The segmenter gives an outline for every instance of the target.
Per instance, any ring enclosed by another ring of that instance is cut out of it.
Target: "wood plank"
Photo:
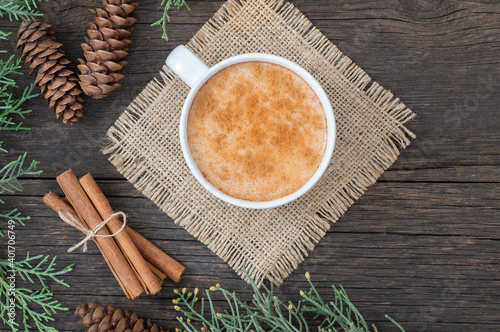
[[[369,320],[378,324],[380,329],[392,330],[382,317],[386,313],[404,323],[407,330],[443,328],[451,331],[455,328],[484,328],[499,320],[495,308],[500,302],[500,290],[498,243],[500,232],[495,220],[500,204],[497,184],[460,183],[434,184],[410,183],[378,183],[348,211],[342,221],[334,225],[328,234],[278,291],[283,298],[297,300],[299,290],[308,287],[303,276],[307,270],[311,273],[320,292],[328,297],[330,284],[342,284]],[[143,297],[133,302],[124,300],[120,290],[94,245],[87,254],[78,253],[68,254],[64,251],[82,236],[58,220],[50,209],[39,206],[40,195],[6,198],[7,203],[19,202],[33,218],[28,227],[19,229],[19,247],[59,256],[59,266],[73,262],[77,263],[75,271],[65,279],[71,281],[72,289],[56,287],[57,293],[67,306],[74,306],[80,301],[98,300],[103,303],[114,302],[140,312],[171,327],[175,326],[175,313],[170,304],[174,296],[171,292],[173,287],[209,287],[217,282],[230,289],[236,290],[248,301],[251,297],[251,290],[229,267],[206,248],[154,207],[149,200],[137,197],[127,197],[126,191],[113,189],[110,184],[117,181],[101,181],[104,192],[111,191],[110,202],[115,209],[123,209],[131,216],[129,224],[188,267],[186,277],[179,286],[167,280],[163,292],[152,298]],[[70,313],[61,314],[61,320],[70,331],[71,325],[65,321],[72,321]],[[486,325],[478,326],[475,318],[480,314]],[[440,202],[444,193],[447,197],[446,202]],[[223,302],[217,301],[217,306],[222,307]]]
[[[328,1],[305,2],[300,1],[295,4],[330,38],[349,56],[380,83],[393,91],[417,113],[419,117],[410,125],[420,138],[406,150],[393,168],[398,170],[431,169],[446,167],[493,167],[492,172],[485,175],[490,178],[497,174],[500,161],[498,150],[500,139],[497,129],[500,123],[495,111],[499,102],[500,81],[493,74],[497,63],[496,56],[500,45],[495,23],[500,11],[500,5],[443,1],[436,14],[429,8],[417,15],[399,1],[381,1],[375,8],[370,2],[359,0],[344,6],[331,5]],[[169,26],[170,41],[165,43],[150,25],[158,15],[158,6],[147,3],[138,9],[138,17],[141,23],[137,25],[125,73],[127,77],[120,91],[103,101],[87,100],[86,107],[88,116],[77,127],[69,129],[53,120],[43,101],[38,98],[28,105],[37,111],[26,120],[26,124],[37,127],[36,131],[22,134],[6,133],[5,140],[12,151],[29,150],[33,159],[41,160],[47,176],[54,176],[77,163],[94,172],[97,177],[120,177],[113,168],[99,152],[103,145],[102,139],[107,129],[150,79],[156,76],[168,52],[178,44],[185,43],[220,6],[219,2],[194,3],[191,11],[172,11],[173,24]],[[61,42],[67,45],[71,58],[76,60],[89,15],[86,11],[99,1],[90,1],[81,6],[63,2],[46,9],[64,11],[67,15],[48,15],[56,24]],[[52,151],[61,158],[53,158],[47,154],[47,150]],[[5,23],[12,32],[17,26],[13,23]],[[27,84],[31,79],[27,78],[20,83]]]
[[[500,4],[494,0],[452,1],[385,0],[381,1],[354,0],[342,3],[325,0],[292,0],[322,32],[377,81],[400,97],[418,116],[409,126],[419,137],[400,157],[394,166],[332,228],[318,246],[276,292],[285,300],[299,300],[298,291],[307,287],[303,273],[309,271],[322,294],[328,298],[330,284],[342,284],[367,320],[377,324],[379,331],[393,331],[394,327],[383,318],[386,313],[404,325],[407,331],[494,331],[500,322],[497,308],[500,303],[499,208],[500,142],[498,108],[500,101],[500,81],[496,74],[498,68]],[[123,179],[100,151],[106,131],[143,87],[158,74],[168,53],[176,46],[187,42],[221,5],[222,1],[188,1],[192,11],[172,11],[168,42],[161,40],[160,28],[150,26],[161,14],[161,2],[154,0],[141,1],[122,88],[104,100],[86,100],[84,120],[70,128],[57,122],[41,97],[31,100],[27,106],[35,111],[24,122],[34,130],[20,133],[2,132],[1,139],[12,154],[0,154],[0,166],[24,151],[29,151],[29,158],[41,160],[42,177],[25,179],[24,193],[2,196],[6,203],[0,206],[0,212],[16,206],[32,217],[27,226],[17,228],[19,257],[27,252],[57,255],[59,268],[75,261],[75,271],[63,278],[73,287],[67,288],[51,283],[56,298],[72,309],[80,302],[95,300],[103,304],[109,303],[138,312],[172,330],[177,325],[172,303],[174,287],[206,288],[218,282],[249,300],[252,290],[221,260],[159,210]],[[61,223],[40,201],[44,193],[57,189],[54,177],[69,168],[80,174],[92,172],[115,209],[127,211],[132,226],[187,267],[186,277],[178,286],[167,280],[161,294],[132,301],[125,298],[93,244],[88,254],[66,253],[66,249],[80,239],[81,235]],[[69,58],[75,61],[80,55],[80,45],[92,15],[87,10],[101,5],[99,0],[80,2],[61,0],[41,4],[46,20],[56,26],[58,40],[65,45]],[[54,324],[60,331],[80,331],[71,310],[58,315]],[[14,32],[19,24],[2,18],[0,29]],[[2,48],[13,50],[16,42],[2,42]],[[24,87],[34,79],[26,76],[19,83]],[[222,309],[222,300],[217,298],[216,307]]]

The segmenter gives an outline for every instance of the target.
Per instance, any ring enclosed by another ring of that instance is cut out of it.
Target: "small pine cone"
[[[139,319],[137,313],[130,314],[126,309],[124,312],[120,309],[115,309],[110,303],[106,309],[105,308],[90,301],[89,304],[83,303],[75,310],[75,315],[82,319],[77,324],[87,327],[86,332],[166,332],[160,327],[158,327],[149,320],[145,323],[143,319]]]
[[[50,25],[37,21],[26,21],[21,24],[17,34],[18,38],[17,48],[22,48],[22,58],[26,63],[30,63],[30,75],[36,75],[35,83],[41,87],[41,93],[49,102],[49,108],[54,107],[54,111],[57,119],[62,119],[64,123],[75,124],[82,115],[82,106],[83,98],[79,95],[83,92],[78,88],[78,79],[75,73],[66,66],[71,63],[65,56],[65,52],[61,50],[62,44],[56,42]]]
[[[83,303],[75,310],[75,315],[80,317],[83,319],[77,323],[80,325],[87,326],[98,325],[107,315],[109,311],[107,312],[105,308],[90,301],[89,304]],[[109,305],[108,308],[109,310]]]
[[[80,65],[77,66],[81,73],[79,76],[81,87],[86,94],[97,99],[108,96],[111,92],[122,85],[117,82],[124,78],[124,75],[119,73],[128,62],[122,60],[128,53],[128,45],[132,42],[129,38],[133,29],[131,27],[137,20],[131,16],[138,3],[129,4],[130,0],[103,0],[103,9],[99,8],[94,11],[95,19],[95,23],[90,23],[90,28],[87,32],[90,38],[85,38],[85,43],[81,44],[84,54],[85,60],[79,59]]]

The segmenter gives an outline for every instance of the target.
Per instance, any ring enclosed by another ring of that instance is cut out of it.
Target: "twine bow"
[[[127,220],[125,213],[119,211],[113,214],[109,217],[97,225],[92,229],[90,229],[85,226],[81,222],[65,209],[61,209],[58,213],[61,219],[66,223],[78,229],[84,233],[86,237],[66,251],[71,252],[77,248],[83,245],[82,251],[85,252],[87,251],[87,242],[94,238],[106,238],[113,237],[121,232],[125,228]],[[120,229],[116,232],[112,234],[108,235],[98,235],[97,233],[110,221],[120,215],[123,219],[123,223]]]

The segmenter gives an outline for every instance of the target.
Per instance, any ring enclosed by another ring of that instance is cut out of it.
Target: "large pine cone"
[[[105,332],[109,331],[118,332],[165,332],[161,327],[159,328],[149,320],[145,323],[143,319],[139,319],[136,313],[130,315],[126,309],[124,313],[120,308],[116,310],[110,303],[105,310],[105,308],[93,302],[89,302],[89,304],[83,303],[75,310],[75,315],[81,318],[78,324],[89,328],[85,332]]]
[[[36,84],[41,87],[41,93],[49,102],[49,107],[54,107],[54,111],[57,119],[63,119],[64,123],[70,122],[72,124],[76,123],[82,115],[82,106],[83,98],[79,95],[83,92],[78,87],[78,79],[75,73],[66,66],[71,63],[65,56],[65,52],[60,49],[62,44],[56,42],[50,25],[37,21],[26,21],[21,24],[17,34],[18,38],[17,48],[22,47],[22,58],[26,63],[30,63],[30,75],[36,74]]]
[[[103,0],[103,9],[99,8],[94,11],[96,23],[90,23],[90,28],[87,32],[89,36],[81,46],[84,52],[85,60],[79,59],[80,64],[78,67],[81,73],[79,76],[81,87],[86,94],[97,99],[108,96],[112,91],[121,86],[118,82],[125,76],[119,73],[128,62],[122,60],[128,53],[128,46],[131,42],[129,38],[132,30],[131,26],[137,21],[131,15],[139,3],[129,4],[130,0]]]

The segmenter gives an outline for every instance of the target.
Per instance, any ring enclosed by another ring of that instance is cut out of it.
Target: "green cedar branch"
[[[3,32],[5,31],[0,30],[0,40],[3,40],[7,41],[8,40],[8,36],[12,33],[8,32],[10,33]],[[0,48],[0,54],[8,52],[5,50],[1,50]]]
[[[30,219],[30,217],[28,216],[22,216],[20,211],[19,213],[18,208],[14,208],[14,209],[6,213],[0,213],[0,218],[6,219],[7,221],[12,220],[16,226],[17,225],[25,226],[24,222]],[[0,237],[5,237],[3,233],[0,228]],[[0,202],[1,204],[1,199]]]
[[[185,0],[162,0],[161,5],[164,6],[164,9],[162,17],[157,21],[152,24],[152,26],[161,25],[163,33],[162,34],[162,38],[166,39],[168,42],[167,28],[166,30],[167,23],[171,21],[170,20],[169,11],[173,4],[178,10],[184,7],[190,10],[189,6],[188,5]]]
[[[49,278],[62,285],[69,287],[69,286],[64,280],[57,278],[61,275],[71,271],[74,265],[72,264],[59,271],[56,270],[56,257],[54,256],[51,260],[49,256],[38,255],[34,257],[30,257],[30,253],[28,251],[26,258],[23,260],[14,262],[15,269],[22,280],[34,283],[32,277],[37,277],[42,287],[46,287],[45,280]],[[0,266],[8,267],[9,264],[5,261],[0,259]]]
[[[38,3],[46,0],[0,0],[0,17],[8,16],[9,20],[34,20],[39,17],[43,14],[36,10]]]
[[[37,169],[38,161],[31,161],[31,162],[26,169],[24,165],[27,153],[24,153],[15,160],[10,162],[0,170],[0,194],[9,193],[20,192],[24,189],[20,181],[20,177],[26,175],[39,175],[42,171]],[[25,226],[24,222],[31,218],[28,216],[22,216],[19,211],[15,208],[7,213],[0,213],[0,219],[3,218],[7,220],[12,220],[15,224]],[[0,236],[3,237],[4,235],[0,229]],[[0,198],[0,204],[5,203]],[[0,150],[6,151],[2,149],[0,143]]]
[[[21,68],[21,59],[16,59],[14,54],[5,61],[0,59],[0,130],[29,130],[29,128],[23,127],[21,122],[16,124],[12,116],[16,115],[24,119],[26,115],[32,111],[23,109],[22,105],[28,100],[38,96],[38,93],[33,92],[35,84],[33,83],[26,87],[19,98],[14,97],[13,89],[15,91],[19,89],[16,82],[15,78],[11,77],[13,75],[22,75],[21,71],[17,71]]]
[[[58,272],[55,268],[56,257],[52,258],[42,255],[30,257],[28,252],[25,260],[18,262],[14,262],[4,259],[0,259],[0,313],[1,321],[6,325],[14,332],[19,331],[20,324],[17,322],[12,323],[9,319],[8,313],[9,311],[8,300],[12,294],[15,300],[16,313],[21,313],[22,325],[26,332],[32,328],[31,322],[34,322],[35,326],[38,331],[58,331],[54,328],[45,324],[54,321],[53,315],[60,311],[65,311],[69,309],[64,307],[57,301],[53,299],[53,295],[48,287],[44,283],[45,279],[49,278],[64,286],[69,287],[59,276],[69,272],[73,269],[73,263]],[[15,287],[11,294],[10,289],[11,286],[7,278],[13,272],[21,276],[25,281],[34,282],[32,277],[36,276],[41,284],[41,288],[37,290],[33,290],[25,288]]]
[[[38,175],[42,173],[42,171],[37,169],[38,161],[32,161],[27,168],[24,167],[24,163],[26,158],[27,153],[25,152],[24,154],[19,156],[16,160],[12,161],[5,166],[0,170],[0,194],[8,193],[21,192],[23,189],[22,183],[21,183],[19,178],[22,176],[31,175]]]

